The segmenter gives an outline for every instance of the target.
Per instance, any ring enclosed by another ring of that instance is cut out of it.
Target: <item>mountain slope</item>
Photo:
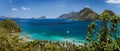
[[[91,9],[86,7],[85,8],[81,10],[78,12],[73,12],[66,14],[64,14],[58,17],[58,19],[67,19],[80,20],[98,20],[98,14]]]
[[[98,14],[91,9],[86,7],[87,8],[82,9],[75,18],[72,19],[83,20],[97,20],[98,18]]]
[[[71,12],[67,14],[64,14],[58,17],[58,19],[71,19],[77,16],[78,14],[78,12]]]

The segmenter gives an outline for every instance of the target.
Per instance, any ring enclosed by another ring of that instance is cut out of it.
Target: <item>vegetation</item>
[[[77,45],[76,45],[72,43],[66,41],[60,42],[61,41],[54,42],[47,40],[43,40],[45,41],[40,40],[28,41],[23,38],[20,38],[20,34],[18,34],[22,31],[21,30],[19,27],[14,21],[10,20],[4,20],[0,21],[0,51],[120,51],[120,37],[117,36],[117,34],[119,34],[118,26],[120,22],[120,18],[117,16],[116,15],[110,16],[108,12],[103,12],[100,16],[101,22],[102,20],[103,26],[101,28],[99,32],[95,32],[95,31],[97,24],[94,22],[93,22],[89,25],[88,26],[88,35],[86,37],[86,41],[84,45],[85,46]],[[92,36],[92,34],[96,34],[96,36]]]
[[[82,47],[80,45],[76,46],[76,45],[66,41],[65,43],[65,41],[61,42],[57,41],[57,42],[48,41],[48,40],[41,41],[39,40],[29,41],[25,40],[27,39],[21,38],[20,37],[21,28],[20,30],[19,27],[14,21],[10,20],[1,20],[0,23],[0,51],[75,51],[81,49],[78,47]]]
[[[60,42],[58,41],[59,42],[54,42],[46,40],[42,41],[38,40],[31,41],[27,41],[22,38],[19,38],[20,34],[18,33],[10,33],[6,35],[7,34],[4,34],[0,33],[0,51],[75,51],[80,49],[81,48],[78,48],[82,46],[77,46],[74,44],[70,43],[66,41],[67,42]],[[2,31],[4,31],[3,29]]]
[[[4,20],[0,21],[0,27],[5,28],[7,31],[12,32],[16,32],[14,33],[21,32],[22,31],[18,25],[16,24],[17,23],[10,19],[7,20]]]
[[[119,32],[118,27],[118,26],[120,22],[120,18],[117,16],[116,15],[110,16],[108,12],[103,12],[100,16],[101,22],[102,20],[103,25],[100,30],[100,31],[96,33],[96,37],[93,37],[90,35],[94,34],[94,30],[96,27],[96,23],[95,22],[91,23],[88,27],[88,36],[86,38],[86,43],[83,48],[82,50],[87,51],[120,51],[120,37],[116,36]]]

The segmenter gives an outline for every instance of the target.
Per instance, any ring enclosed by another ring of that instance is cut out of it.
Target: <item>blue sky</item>
[[[56,18],[61,15],[65,13],[68,13],[74,11],[78,12],[79,11],[85,7],[89,7],[98,13],[100,13],[106,9],[107,9],[111,10],[117,14],[120,14],[120,0],[0,0],[0,15],[8,16],[12,17],[16,17],[29,18],[34,17],[36,18],[42,16],[46,16],[48,18]]]

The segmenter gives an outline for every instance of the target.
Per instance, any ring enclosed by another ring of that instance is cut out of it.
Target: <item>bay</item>
[[[79,41],[83,43],[83,41],[84,43],[86,38],[88,25],[93,21],[77,21],[73,20],[59,19],[15,19],[15,20],[20,27],[21,27],[23,32],[22,31],[21,36],[25,36],[29,35],[31,40],[36,40],[34,39],[43,40],[60,41],[67,41],[71,42],[76,41],[74,42],[79,42]],[[96,32],[100,30],[97,30],[98,29],[99,29],[101,25],[102,25],[100,21],[96,21],[97,25],[97,26],[96,30],[95,30]]]

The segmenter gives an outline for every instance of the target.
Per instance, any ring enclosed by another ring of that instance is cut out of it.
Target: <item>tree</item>
[[[118,26],[120,22],[120,20],[119,16],[113,15],[115,16],[110,16],[107,12],[103,12],[100,16],[101,22],[103,23],[102,27],[101,27],[99,32],[95,33],[94,32],[96,24],[95,22],[91,23],[88,27],[88,34],[86,38],[86,39],[89,43],[83,47],[84,50],[87,51],[85,50],[99,51],[111,51],[109,50],[114,51],[119,51],[120,49],[120,37],[119,37],[115,35],[119,34]],[[93,41],[91,36],[92,34],[96,34],[96,38],[95,41]],[[85,48],[87,49],[84,49]]]

